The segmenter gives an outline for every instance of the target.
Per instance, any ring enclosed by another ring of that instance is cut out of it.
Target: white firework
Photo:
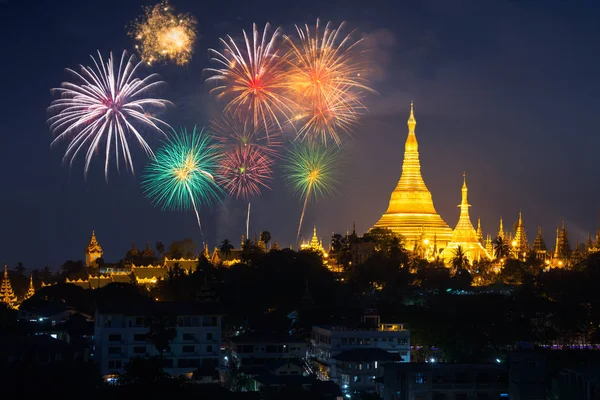
[[[163,109],[171,103],[163,99],[149,97],[150,93],[164,82],[160,81],[157,74],[153,74],[141,79],[134,75],[142,62],[136,62],[134,56],[129,56],[125,50],[121,57],[120,63],[116,65],[112,52],[105,64],[99,51],[97,61],[92,55],[93,66],[80,66],[81,72],[66,69],[76,77],[77,83],[63,82],[60,88],[56,88],[51,91],[60,94],[60,98],[53,101],[48,110],[52,116],[48,120],[51,132],[56,135],[51,145],[65,139],[70,139],[63,158],[64,163],[69,160],[70,167],[80,151],[85,151],[85,166],[84,173],[86,177],[93,156],[104,146],[106,154],[105,165],[105,176],[108,180],[108,169],[113,149],[118,171],[119,160],[122,156],[127,169],[134,173],[134,169],[128,139],[134,138],[149,157],[154,157],[154,153],[140,132],[141,127],[150,128],[166,136],[159,125],[169,126],[163,121],[150,114],[147,109]]]

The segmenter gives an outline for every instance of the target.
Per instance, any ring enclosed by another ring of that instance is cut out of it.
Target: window
[[[110,360],[112,361],[108,361],[108,368],[111,369],[120,369],[122,365],[122,361],[118,360]]]
[[[147,335],[148,334],[134,334],[134,341],[146,341]]]
[[[206,352],[211,353],[212,353],[213,349],[213,346],[211,345],[207,345],[206,348]]]
[[[210,332],[206,334],[206,339],[209,340],[213,340],[213,334],[214,333]]]
[[[183,346],[182,351],[185,353],[191,353],[195,351],[195,346],[191,345],[185,345],[187,346]]]
[[[121,354],[121,348],[119,347],[109,347],[108,350],[108,354],[112,355]]]
[[[341,340],[341,344],[343,345],[347,345],[348,343],[348,339],[346,338],[342,338]]]
[[[188,341],[197,339],[194,333],[183,333],[183,340]]]
[[[146,352],[146,346],[137,346],[133,348],[134,355],[135,354],[145,354]]]
[[[266,352],[269,353],[278,353],[279,351],[279,346],[273,345],[267,345],[266,348]]]
[[[415,376],[415,383],[420,384],[426,384],[427,382],[427,377],[425,374],[421,373],[416,373]]]
[[[406,339],[402,339],[398,338],[397,341],[399,345],[406,345],[408,344],[408,340]]]
[[[108,337],[108,341],[112,342],[116,342],[121,341],[121,335],[119,334],[110,334]]]
[[[528,364],[529,369],[533,369],[537,368],[537,362],[535,361],[529,361]]]
[[[111,319],[109,318],[108,317],[105,321],[105,327],[111,327],[112,323]]]

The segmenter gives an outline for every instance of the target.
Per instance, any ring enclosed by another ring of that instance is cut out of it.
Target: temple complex
[[[16,308],[17,304],[17,298],[13,291],[11,283],[9,278],[8,273],[7,265],[4,265],[4,272],[2,282],[0,288],[0,301],[6,304],[12,308]]]
[[[460,246],[470,263],[484,259],[492,259],[491,255],[486,250],[483,246],[480,239],[480,235],[474,228],[471,222],[469,214],[468,194],[468,190],[466,182],[466,174],[463,174],[462,198],[461,203],[458,207],[460,207],[460,216],[455,229],[454,229],[450,243],[444,249],[441,255],[445,262],[449,263],[455,255],[458,248]]]
[[[94,230],[92,232],[92,236],[88,245],[85,252],[85,263],[87,267],[98,267],[97,261],[100,257],[101,259],[103,254],[102,248],[99,244],[96,238]]]
[[[403,236],[406,248],[410,249],[426,243],[433,245],[434,239],[438,248],[443,248],[452,240],[452,230],[436,211],[433,202],[431,194],[422,178],[417,139],[415,134],[416,120],[414,116],[413,102],[411,102],[410,116],[407,123],[408,127],[408,136],[406,140],[402,172],[399,182],[392,193],[388,208],[379,221],[375,224],[373,228],[387,228]]]
[[[323,246],[322,241],[317,236],[316,226],[314,226],[313,233],[313,235],[310,242],[303,242],[300,246],[301,250],[309,250],[309,249],[314,251],[319,252],[325,255],[327,254]]]

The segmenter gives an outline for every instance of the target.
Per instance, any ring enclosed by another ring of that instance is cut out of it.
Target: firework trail
[[[162,109],[171,103],[162,99],[149,97],[150,92],[162,83],[155,74],[142,79],[136,78],[135,74],[140,64],[134,62],[134,56],[128,57],[124,50],[118,68],[111,52],[106,64],[98,51],[98,60],[91,56],[94,67],[80,66],[81,73],[67,69],[77,79],[77,83],[63,82],[61,87],[51,90],[60,95],[60,99],[54,100],[48,110],[52,116],[48,119],[50,129],[56,136],[51,145],[65,139],[71,138],[62,161],[70,160],[70,167],[80,151],[86,149],[84,174],[87,174],[92,157],[105,145],[105,176],[108,180],[108,167],[111,156],[111,149],[114,149],[116,164],[118,171],[120,154],[124,159],[126,168],[135,172],[129,147],[128,136],[133,136],[149,157],[154,155],[152,150],[134,124],[144,127],[150,127],[164,135],[159,125],[169,126],[165,122],[149,114],[148,110],[152,108]]]
[[[176,14],[168,1],[163,1],[152,7],[145,7],[144,14],[133,23],[130,35],[138,42],[135,46],[144,62],[150,65],[156,62],[165,62],[170,61],[180,65],[185,65],[190,61],[196,36],[196,20],[191,14]]]
[[[299,106],[291,121],[299,126],[297,134],[302,140],[320,141],[327,146],[327,140],[332,140],[339,146],[341,142],[338,131],[350,132],[352,127],[356,124],[361,113],[366,109],[362,101],[365,92],[374,92],[367,84],[365,77],[367,70],[366,64],[361,61],[358,45],[362,40],[355,41],[352,37],[354,31],[345,36],[341,33],[345,23],[336,28],[329,22],[322,31],[318,19],[314,29],[305,24],[304,29],[296,26],[297,38],[286,36],[285,41],[290,51],[286,55],[289,71],[287,77],[290,94]]]
[[[154,160],[146,167],[142,182],[142,186],[146,195],[156,205],[161,205],[163,209],[188,210],[190,206],[194,209],[199,227],[202,232],[198,206],[202,203],[210,204],[214,200],[218,199],[220,188],[216,185],[214,177],[219,155],[212,145],[209,136],[202,131],[197,132],[196,127],[189,135],[186,129],[182,129],[179,133],[175,132],[170,138],[165,141],[164,146],[158,149]]]
[[[211,91],[218,99],[226,99],[225,112],[246,116],[251,116],[252,126],[256,129],[259,125],[263,125],[268,136],[269,126],[274,125],[281,129],[280,117],[287,119],[291,112],[291,101],[285,96],[287,84],[286,72],[283,51],[279,49],[281,32],[279,27],[271,35],[269,32],[269,24],[265,24],[262,37],[254,23],[251,37],[243,30],[244,42],[239,44],[230,36],[220,39],[224,49],[220,52],[213,49],[208,49],[213,55],[212,59],[218,67],[205,70],[212,75],[205,81],[217,84]]]
[[[229,196],[238,198],[241,197],[245,199],[251,196],[260,195],[261,187],[269,188],[267,182],[272,178],[272,171],[273,161],[263,153],[259,147],[245,146],[237,146],[222,155],[217,173],[217,182],[227,191]]]
[[[246,227],[246,237],[250,236],[249,235],[249,230],[250,212],[251,204],[249,201],[248,206],[247,212]]]
[[[312,197],[316,199],[322,196],[333,192],[333,185],[337,182],[335,178],[336,172],[337,156],[339,149],[332,147],[327,148],[309,143],[295,143],[287,157],[288,164],[284,165],[284,178],[286,182],[292,189],[297,194],[303,199],[303,206],[297,233],[297,241],[299,238],[302,225],[308,200]]]

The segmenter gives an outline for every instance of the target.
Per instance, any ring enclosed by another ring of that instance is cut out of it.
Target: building
[[[284,360],[301,360],[306,358],[308,344],[302,339],[291,336],[284,336],[268,335],[253,333],[248,333],[237,336],[234,336],[229,339],[228,349],[231,357],[243,369],[247,367],[272,367],[274,363]]]
[[[4,268],[4,272],[2,281],[0,289],[0,302],[5,303],[8,307],[12,308],[16,308],[18,304],[17,298],[13,291],[12,287],[8,273],[7,265],[5,263]]]
[[[401,323],[382,323],[379,316],[372,311],[363,316],[359,324],[349,324],[333,326],[313,326],[310,338],[311,344],[311,356],[318,370],[317,374],[320,379],[326,380],[330,379],[340,385],[345,392],[375,388],[371,378],[378,375],[377,371],[383,362],[410,362],[410,333]]]
[[[532,345],[522,346],[515,351],[510,352],[508,361],[509,369],[509,395],[511,400],[543,400],[547,399],[547,393],[546,380],[548,371],[546,357],[544,353],[534,350]]]
[[[559,376],[554,385],[553,391],[557,399],[565,399],[594,400],[600,398],[600,369],[598,366],[590,367],[566,368],[560,372]]]
[[[479,400],[508,398],[508,373],[506,365],[498,363],[492,364],[449,364],[433,362],[429,363],[395,363],[383,365],[382,384],[379,388],[380,394],[383,400],[460,400],[475,399]]]
[[[102,248],[98,242],[95,235],[95,231],[92,231],[92,235],[89,243],[86,249],[85,254],[85,263],[87,267],[97,267],[98,265],[97,260],[103,256],[103,252]]]
[[[450,242],[444,249],[442,253],[442,257],[445,262],[449,264],[456,254],[459,246],[471,264],[475,261],[479,261],[483,259],[491,259],[491,256],[483,246],[480,239],[480,234],[474,228],[471,222],[469,214],[469,207],[471,206],[468,202],[468,190],[466,182],[466,174],[463,174],[462,198],[461,203],[458,207],[460,207],[460,216],[457,224],[452,234],[452,238]]]
[[[452,230],[436,211],[433,203],[432,196],[424,182],[421,173],[417,139],[415,134],[416,120],[414,116],[413,105],[411,101],[411,108],[408,123],[408,135],[405,145],[404,158],[401,177],[396,187],[392,193],[388,208],[379,221],[375,224],[373,228],[388,228],[404,237],[406,247],[410,249],[420,246],[424,243],[431,247],[435,245],[440,249],[445,247],[452,240]]]
[[[163,354],[165,370],[170,375],[189,375],[199,368],[217,368],[220,355],[222,315],[217,303],[181,302],[163,302],[142,301],[131,303],[112,303],[98,304],[95,319],[94,335],[95,339],[95,356],[101,372],[104,377],[123,373],[125,366],[132,358],[158,356],[158,352],[151,342],[146,339],[152,325],[158,322],[174,328],[176,332],[175,338],[170,343],[170,349]]]

